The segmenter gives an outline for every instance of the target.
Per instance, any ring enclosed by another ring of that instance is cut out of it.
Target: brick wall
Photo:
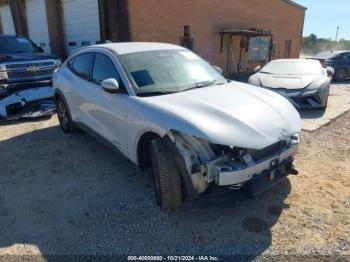
[[[191,36],[194,37],[194,51],[212,63],[217,65],[225,69],[227,61],[227,48],[220,54],[220,40],[219,31],[225,29],[244,29],[251,28],[268,29],[272,30],[274,41],[276,44],[275,58],[280,58],[284,56],[285,40],[292,39],[291,53],[291,57],[299,57],[301,39],[305,10],[294,6],[282,0],[247,0],[243,1],[239,0],[162,0],[129,0],[129,17],[131,41],[152,41],[167,42],[179,44],[179,40],[183,33],[183,25],[190,25],[191,31]],[[235,47],[235,57],[239,56]]]

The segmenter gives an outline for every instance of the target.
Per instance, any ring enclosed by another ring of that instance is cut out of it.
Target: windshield
[[[138,94],[153,93],[164,93],[179,92],[194,88],[198,88],[215,84],[219,84],[226,83],[225,78],[220,74],[208,63],[192,52],[185,50],[158,50],[156,51],[149,51],[125,54],[120,56],[120,61],[134,86],[135,92]]]
[[[322,74],[322,66],[318,60],[290,60],[292,61],[284,60],[273,60],[263,67],[260,72],[262,73],[282,75],[303,75]]]
[[[9,53],[31,53],[40,52],[39,48],[33,43],[27,39],[22,37],[14,37],[10,36],[12,37],[0,37],[0,53],[4,54]]]

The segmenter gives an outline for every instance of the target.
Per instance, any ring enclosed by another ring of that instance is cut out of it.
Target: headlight
[[[4,64],[0,64],[0,80],[3,80],[8,78],[7,72],[6,69],[6,65]]]
[[[300,140],[299,137],[299,133],[298,135],[297,133],[293,135],[286,140],[287,144],[290,145],[294,145],[298,144]]]

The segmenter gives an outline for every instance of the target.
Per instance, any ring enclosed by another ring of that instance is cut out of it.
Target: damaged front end
[[[30,89],[26,89],[21,91],[16,92],[0,100],[0,119],[6,120],[29,119],[49,116],[55,113],[55,105],[53,99],[53,90],[51,86],[44,87],[39,87]]]
[[[297,174],[293,164],[293,157],[296,152],[299,139],[297,134],[266,147],[262,149],[251,149],[231,146],[212,144],[204,139],[195,137],[173,130],[169,136],[174,143],[179,153],[183,158],[187,173],[191,180],[194,191],[199,194],[205,191],[213,181],[218,186],[227,186],[233,189],[239,189],[245,185],[249,185],[250,192],[254,195],[272,186],[289,174]]]

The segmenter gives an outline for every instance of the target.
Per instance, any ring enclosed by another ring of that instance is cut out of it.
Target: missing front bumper
[[[293,156],[296,152],[297,148],[297,145],[293,145],[285,149],[281,151],[283,152],[273,154],[258,161],[247,164],[243,164],[235,161],[226,156],[222,157],[210,162],[207,167],[208,169],[207,177],[207,181],[210,182],[215,181],[216,184],[220,186],[238,185],[261,176],[267,172],[275,170],[281,173],[287,173],[288,164],[290,164],[293,160]]]

